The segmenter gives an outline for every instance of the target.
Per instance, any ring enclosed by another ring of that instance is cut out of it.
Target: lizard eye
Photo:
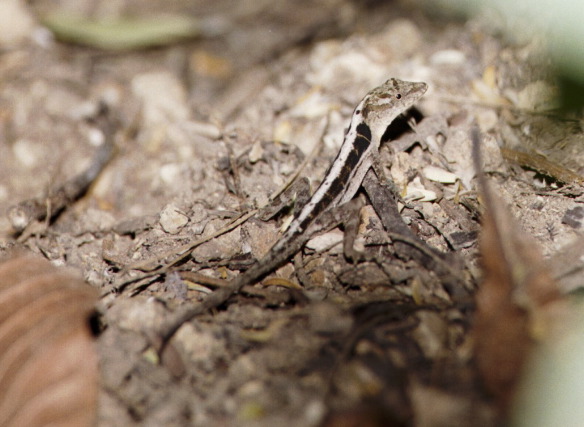
[[[401,99],[402,95],[401,97],[401,94],[397,93],[399,94],[396,94],[396,99],[399,99],[397,100]]]

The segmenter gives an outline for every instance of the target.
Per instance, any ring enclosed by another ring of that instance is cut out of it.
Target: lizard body
[[[285,248],[294,236],[303,232],[316,218],[323,211],[347,202],[356,194],[378,151],[384,132],[394,119],[413,105],[425,92],[428,86],[424,83],[407,82],[395,79],[390,79],[380,86],[372,90],[365,96],[354,110],[350,125],[345,135],[343,143],[336,157],[327,171],[323,180],[311,198],[290,225],[285,233],[268,253],[268,256]]]
[[[326,173],[321,183],[310,199],[291,223],[287,230],[263,258],[223,288],[216,290],[201,303],[194,307],[188,307],[173,318],[162,331],[162,339],[166,342],[183,323],[213,307],[219,305],[246,285],[255,283],[265,275],[279,267],[301,249],[308,239],[305,232],[322,212],[351,200],[358,190],[366,174],[371,167],[376,156],[384,133],[393,120],[412,106],[427,91],[427,84],[419,82],[408,82],[390,78],[385,83],[369,92],[356,107],[353,113],[350,124],[339,152]]]

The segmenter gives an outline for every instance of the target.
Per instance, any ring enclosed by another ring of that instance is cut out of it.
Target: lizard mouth
[[[418,99],[427,91],[428,87],[427,83],[421,82],[414,82],[416,83],[412,83],[412,87],[410,89],[406,94],[406,95],[409,99],[410,96],[413,100],[412,104],[413,103]]]

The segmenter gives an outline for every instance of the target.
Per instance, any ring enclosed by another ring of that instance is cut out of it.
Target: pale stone
[[[182,212],[173,204],[168,204],[162,211],[160,215],[160,224],[164,231],[170,234],[177,234],[189,221],[188,216]]]
[[[423,173],[426,178],[432,181],[449,184],[455,183],[458,179],[456,175],[443,169],[433,166],[428,166],[423,169]]]

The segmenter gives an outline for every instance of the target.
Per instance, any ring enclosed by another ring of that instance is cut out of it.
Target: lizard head
[[[370,128],[373,136],[376,140],[380,140],[387,127],[397,116],[405,111],[413,105],[427,90],[427,85],[422,82],[408,82],[393,78],[388,80],[382,85],[371,90],[363,99],[355,111],[356,115],[359,111],[363,118]]]

